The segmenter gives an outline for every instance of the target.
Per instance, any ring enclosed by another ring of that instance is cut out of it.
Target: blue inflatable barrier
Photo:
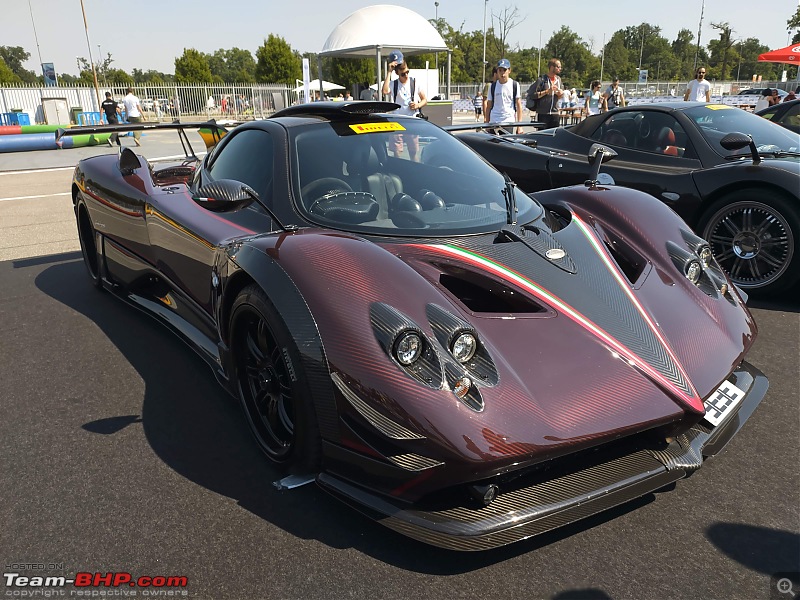
[[[0,153],[5,152],[12,152],[53,149],[57,148],[55,137],[55,133],[34,133],[30,134],[16,134],[0,136]],[[68,147],[65,142],[64,147]]]

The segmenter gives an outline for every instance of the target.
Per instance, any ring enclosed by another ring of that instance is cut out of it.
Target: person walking
[[[116,101],[113,100],[111,92],[105,92],[105,99],[101,104],[101,108],[104,112],[109,125],[115,125],[119,123],[118,115],[121,115],[121,111]],[[113,147],[114,141],[120,147],[119,135],[116,133],[112,133],[108,140],[108,145]]]
[[[619,78],[615,77],[610,85],[603,94],[601,102],[601,112],[606,112],[617,107],[624,107],[626,104],[623,91],[619,84]]]
[[[484,98],[481,91],[479,90],[476,95],[473,99],[473,103],[475,115],[475,119],[477,123],[482,120],[482,111],[484,102]]]
[[[588,116],[600,114],[601,98],[600,90],[601,84],[599,80],[593,80],[590,85],[590,90],[585,99],[585,111]]]
[[[519,83],[510,77],[511,68],[510,61],[504,58],[497,62],[497,80],[490,85],[489,95],[487,99],[487,113],[484,117],[485,123],[505,123],[520,122],[522,118],[522,103]],[[519,125],[516,129],[516,133],[523,133]]]
[[[134,95],[132,88],[127,88],[126,95],[123,100],[128,121],[131,123],[140,123],[144,121],[142,108],[138,97]],[[141,131],[134,131],[134,139],[136,146],[141,146]]]
[[[560,59],[552,58],[548,62],[548,72],[537,79],[533,93],[535,104],[536,120],[543,123],[543,129],[558,127],[560,123],[559,104],[564,93],[564,89],[560,76],[562,65]]]
[[[710,94],[711,84],[705,79],[706,73],[706,67],[698,67],[696,71],[696,78],[689,82],[684,97],[684,101],[693,101],[710,103]]]

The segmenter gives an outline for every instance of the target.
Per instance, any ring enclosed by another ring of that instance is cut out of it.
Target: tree
[[[694,39],[694,34],[688,29],[681,29],[678,33],[676,38],[671,45],[673,54],[679,65],[678,72],[674,74],[677,79],[682,80],[687,80],[692,79],[694,74],[693,63],[696,46]],[[705,60],[701,60],[700,64],[705,64]]]
[[[29,60],[30,54],[21,47],[0,46],[0,58],[4,61],[6,65],[22,82],[29,83],[35,83],[40,82],[40,78],[32,71],[27,70],[22,66],[25,61]]]
[[[493,25],[492,29],[498,32],[494,39],[495,43],[495,47],[500,57],[505,57],[509,49],[507,43],[508,38],[512,30],[522,23],[526,17],[521,17],[516,6],[512,8],[507,6],[500,12],[496,14],[492,12],[492,22],[497,22],[497,29]]]
[[[0,57],[0,84],[14,84],[21,83],[21,79],[16,75],[6,63],[4,59]]]
[[[256,51],[256,81],[270,83],[282,83],[293,85],[296,79],[300,78],[302,74],[301,57],[292,51],[291,47],[282,37],[271,34]]]
[[[212,75],[212,81],[219,82],[230,82],[251,83],[255,81],[256,63],[250,51],[237,48],[233,48],[229,50],[219,49],[212,55],[205,55]]]
[[[729,54],[731,49],[736,42],[733,38],[733,30],[727,22],[722,23],[712,23],[711,26],[720,32],[720,39],[709,41],[709,48],[711,55],[709,63],[713,70],[710,78],[707,74],[707,78],[728,79],[729,77],[728,67],[730,63],[730,59]]]
[[[796,29],[795,33],[792,39],[792,44],[800,43],[800,7],[799,5],[794,14],[787,22],[787,31],[791,32],[792,29]]]
[[[204,54],[193,48],[184,49],[183,55],[179,58],[175,58],[175,79],[180,83],[202,83],[211,82],[212,78],[211,72],[207,61]]]
[[[586,87],[591,79],[599,77],[600,65],[599,59],[591,54],[588,47],[578,35],[567,27],[563,25],[560,30],[554,33],[545,45],[543,55],[543,64],[551,58],[557,58],[561,61],[563,68],[560,76],[565,86],[580,88]]]

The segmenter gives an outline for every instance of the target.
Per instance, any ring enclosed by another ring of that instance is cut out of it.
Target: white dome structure
[[[356,10],[333,29],[319,55],[352,58],[362,58],[375,56],[377,51],[382,49],[388,52],[395,49],[402,51],[405,56],[430,52],[444,52],[448,49],[443,39],[436,29],[421,15],[402,6],[388,5],[375,5]]]
[[[390,5],[375,5],[362,8],[354,12],[337,25],[328,37],[318,57],[365,58],[374,57],[376,61],[376,73],[378,82],[382,81],[382,55],[398,49],[406,56],[434,52],[448,52],[447,79],[448,98],[450,87],[450,64],[451,54],[439,32],[421,15],[402,6]]]

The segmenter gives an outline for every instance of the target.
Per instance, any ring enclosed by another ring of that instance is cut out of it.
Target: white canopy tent
[[[377,82],[383,82],[383,67],[382,54],[398,49],[406,56],[434,52],[447,52],[447,97],[450,98],[451,72],[451,53],[438,31],[422,16],[402,6],[388,5],[374,5],[357,10],[336,26],[327,39],[319,56],[327,56],[349,58],[375,57]]]

